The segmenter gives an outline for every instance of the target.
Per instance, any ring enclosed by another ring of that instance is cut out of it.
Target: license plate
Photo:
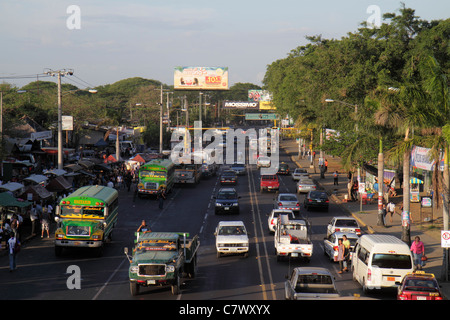
[[[156,280],[147,280],[147,284],[150,285],[156,284]]]
[[[298,257],[298,253],[291,253],[291,257]]]
[[[224,207],[224,210],[229,210],[229,207]]]
[[[81,242],[77,241],[75,242],[74,243],[75,246],[81,245]]]
[[[416,300],[427,300],[427,298],[423,296],[418,296],[417,295]]]
[[[387,277],[387,281],[395,281],[395,277]]]

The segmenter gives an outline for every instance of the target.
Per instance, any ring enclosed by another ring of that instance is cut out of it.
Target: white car
[[[279,216],[284,214],[289,216],[289,220],[294,220],[295,218],[294,212],[292,210],[282,209],[273,209],[270,214],[268,220],[268,227],[269,231],[274,233],[276,228],[278,217]]]
[[[262,167],[270,167],[271,165],[271,161],[269,157],[265,156],[261,156],[257,158],[257,167],[258,169]]]
[[[297,193],[307,193],[310,191],[315,191],[317,188],[313,180],[306,178],[300,178],[300,179],[297,184]]]
[[[296,168],[292,174],[293,181],[294,180],[298,180],[302,177],[308,177],[309,179],[309,175],[306,169],[300,168]]]
[[[361,236],[361,229],[356,219],[352,217],[344,216],[340,216],[336,217],[333,217],[327,226],[327,237],[331,234],[335,232],[348,232],[348,233],[352,232],[358,235],[359,236]]]
[[[215,230],[217,257],[221,257],[222,254],[242,254],[246,257],[248,257],[249,249],[249,240],[246,228],[242,221],[220,221],[217,226]]]
[[[328,237],[324,238],[324,253],[329,256],[330,260],[333,261],[337,261],[338,251],[338,240],[342,240],[344,235],[346,236],[350,243],[350,260],[351,260],[354,247],[359,237],[357,234],[350,232],[337,232],[330,234]]]

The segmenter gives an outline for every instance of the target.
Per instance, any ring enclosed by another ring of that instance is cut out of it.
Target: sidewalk
[[[343,170],[339,159],[329,156],[325,157],[328,161],[328,169],[324,179],[320,179],[320,173],[318,167],[318,158],[316,155],[315,164],[315,169],[310,167],[310,161],[309,157],[298,158],[298,145],[295,140],[290,139],[280,141],[280,146],[297,166],[307,169],[312,179],[317,183],[318,187],[326,190],[329,195],[331,200],[339,205],[357,220],[365,233],[380,233],[393,235],[400,238],[402,234],[401,217],[397,214],[393,216],[393,221],[391,224],[386,216],[386,227],[381,226],[377,226],[378,210],[377,200],[372,201],[372,204],[362,204],[362,212],[360,209],[360,202],[344,202],[345,195],[347,195],[347,173]],[[442,211],[433,213],[433,222],[421,222],[420,216],[415,207],[411,206],[411,213],[413,222],[410,228],[411,241],[414,241],[414,237],[418,235],[424,243],[425,247],[425,252],[428,258],[424,271],[434,274],[442,287],[442,291],[445,296],[450,298],[450,282],[445,282],[442,277],[443,255],[443,250],[441,246]],[[332,174],[336,169],[339,173],[339,185],[334,185]]]

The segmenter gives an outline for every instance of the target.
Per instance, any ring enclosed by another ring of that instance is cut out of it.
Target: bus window
[[[93,215],[104,216],[104,208],[102,207],[84,207],[83,210],[83,214],[88,215]]]
[[[162,171],[153,171],[144,170],[140,171],[140,177],[157,178],[166,178],[166,173]]]
[[[61,206],[61,214],[64,215],[81,214],[81,211],[82,207],[80,206]]]

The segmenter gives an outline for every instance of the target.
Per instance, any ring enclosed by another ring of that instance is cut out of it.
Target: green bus
[[[60,256],[64,248],[71,248],[78,247],[96,249],[100,257],[102,254],[105,241],[111,239],[111,235],[118,218],[118,191],[113,188],[96,185],[91,185],[79,188],[67,197],[62,199],[57,206],[55,219],[57,223],[57,228],[55,234],[55,255]]]
[[[138,196],[156,194],[161,187],[165,187],[167,192],[173,188],[174,180],[175,165],[173,163],[170,159],[154,159],[140,166],[139,171]]]

